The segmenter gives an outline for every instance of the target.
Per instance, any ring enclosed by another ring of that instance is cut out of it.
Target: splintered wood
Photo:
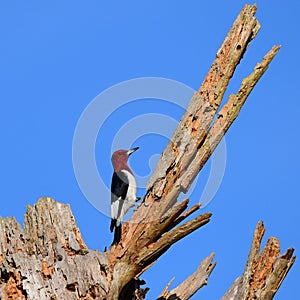
[[[35,205],[27,207],[23,230],[13,217],[0,220],[0,299],[42,299],[46,300],[69,299],[141,300],[145,298],[148,288],[140,288],[145,282],[137,278],[155,263],[172,245],[209,222],[212,214],[208,212],[191,217],[193,213],[199,211],[200,203],[189,207],[189,199],[177,200],[180,193],[186,193],[194,180],[240,112],[247,98],[279,50],[279,46],[274,46],[256,66],[251,74],[243,80],[237,93],[231,95],[224,105],[220,107],[228,84],[250,43],[257,35],[260,25],[255,17],[256,5],[245,5],[233,24],[220,48],[212,65],[200,88],[193,96],[170,141],[162,154],[155,170],[147,186],[146,195],[129,222],[124,223],[121,242],[103,253],[88,249],[82,238],[69,206],[55,201],[48,197],[40,199]],[[227,300],[272,299],[295,260],[292,247],[284,255],[280,254],[279,240],[271,237],[260,254],[260,244],[265,230],[263,224],[259,223],[255,232],[247,263],[243,275],[236,280],[222,299]],[[208,282],[208,278],[215,267],[214,253],[203,259],[196,271],[179,285],[170,290],[171,281],[160,295],[159,300],[188,299]],[[95,229],[95,235],[100,237],[102,228]]]

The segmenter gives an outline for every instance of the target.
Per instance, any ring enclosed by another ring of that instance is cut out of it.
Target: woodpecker
[[[128,150],[119,150],[114,152],[111,158],[114,170],[111,183],[111,220],[110,231],[113,232],[114,230],[114,237],[112,245],[120,243],[121,238],[121,223],[124,216],[127,212],[134,204],[138,199],[136,196],[136,181],[133,173],[127,163],[130,155],[140,148],[138,147]]]

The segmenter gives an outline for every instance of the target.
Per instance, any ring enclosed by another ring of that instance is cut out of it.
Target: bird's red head
[[[113,166],[115,172],[118,172],[122,170],[123,169],[127,170],[132,173],[132,172],[127,163],[128,161],[129,156],[134,152],[140,148],[138,147],[128,150],[118,150],[113,153],[111,158]]]

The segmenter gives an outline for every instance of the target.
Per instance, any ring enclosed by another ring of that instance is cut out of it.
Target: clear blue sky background
[[[27,204],[34,204],[40,196],[50,196],[61,202],[70,203],[78,225],[89,248],[103,250],[111,241],[109,230],[109,218],[93,207],[80,190],[74,174],[72,162],[72,138],[80,115],[93,98],[106,89],[125,80],[146,76],[163,77],[179,81],[195,89],[199,87],[214,58],[216,52],[236,16],[246,2],[240,1],[157,1],[76,1],[20,1],[10,0],[0,2],[0,52],[1,146],[0,150],[1,170],[1,201],[0,216],[5,217],[14,215],[22,225]],[[299,252],[300,207],[299,202],[299,96],[297,90],[299,86],[299,15],[300,1],[257,1],[258,9],[257,16],[263,28],[248,50],[229,87],[229,92],[235,92],[242,79],[275,43],[283,47],[249,98],[239,117],[227,134],[227,161],[225,175],[215,198],[202,210],[214,212],[211,222],[173,247],[142,277],[151,288],[147,299],[155,299],[170,279],[175,276],[174,287],[193,272],[200,261],[214,250],[217,265],[207,284],[193,299],[219,299],[238,275],[242,274],[256,222],[263,219],[267,230],[265,237],[278,236],[283,251],[292,246]],[[111,144],[115,133],[130,117],[157,112],[180,120],[181,111],[162,105],[153,105],[145,100],[137,105],[126,106],[110,118],[100,134],[96,149],[96,161],[104,181],[109,184],[112,169],[110,165]],[[146,135],[133,143],[142,147],[131,161],[131,167],[145,177],[149,172],[149,159],[151,155],[160,153],[166,142],[164,138]],[[299,299],[299,264],[297,260],[274,299]],[[191,202],[196,203],[202,195],[200,190],[198,195],[193,195]],[[99,196],[99,200],[109,204],[109,199]]]

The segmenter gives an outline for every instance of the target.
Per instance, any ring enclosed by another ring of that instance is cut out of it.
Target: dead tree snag
[[[164,151],[147,187],[147,191],[142,203],[129,221],[124,224],[121,242],[103,253],[87,249],[75,222],[69,206],[56,202],[50,198],[42,198],[33,206],[28,206],[25,216],[24,229],[12,218],[0,219],[0,299],[96,299],[117,300],[144,299],[148,289],[140,287],[145,283],[138,278],[146,270],[175,243],[209,222],[212,214],[205,212],[186,222],[186,218],[199,209],[200,203],[188,209],[189,199],[177,201],[179,194],[188,190],[194,179],[206,162],[238,115],[246,100],[278,51],[280,47],[275,45],[255,67],[253,72],[243,80],[237,93],[231,95],[226,103],[220,108],[227,86],[250,43],[256,36],[260,28],[260,24],[255,17],[256,5],[246,5],[236,19],[217,53],[216,58],[202,84],[191,100],[169,143]],[[235,281],[222,299],[272,299],[295,260],[292,247],[284,255],[280,254],[279,241],[275,238],[270,238],[260,255],[260,243],[265,228],[259,223],[255,232],[248,260],[243,275]],[[176,288],[169,290],[169,285],[164,289],[158,299],[163,300],[177,299],[181,300],[188,299],[207,283],[208,278],[216,264],[213,253],[202,261],[196,271]]]

